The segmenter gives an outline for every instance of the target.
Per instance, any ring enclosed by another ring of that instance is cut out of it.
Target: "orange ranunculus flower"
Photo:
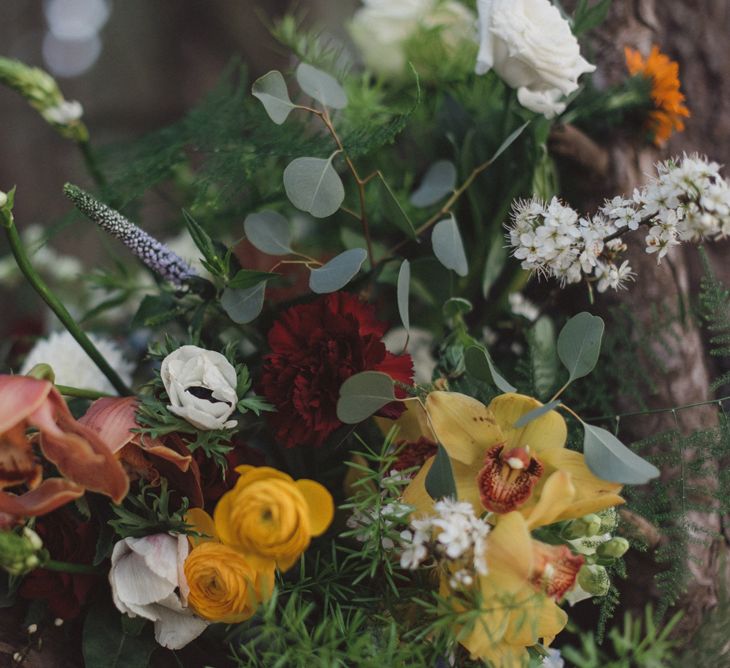
[[[83,495],[85,489],[107,495],[116,503],[120,502],[128,492],[129,479],[105,442],[93,431],[75,420],[60,394],[49,381],[23,376],[0,375],[0,518],[7,524],[20,518],[45,514]],[[27,429],[36,429],[39,433],[38,441],[43,455],[65,477],[42,480],[42,469],[33,452],[33,443],[26,434]],[[5,490],[23,486],[28,490],[16,495]]]
[[[221,542],[245,554],[261,567],[274,563],[283,571],[289,569],[309,545],[311,538],[325,532],[332,520],[334,513],[333,499],[327,489],[315,481],[304,479],[295,481],[288,475],[270,467],[256,467],[245,465],[235,468],[241,474],[233,489],[222,496],[215,509],[214,516],[216,534]]]
[[[653,136],[653,141],[657,146],[661,146],[667,141],[674,131],[682,132],[685,126],[682,118],[690,116],[690,112],[684,103],[686,98],[680,89],[679,64],[660,52],[659,48],[655,45],[646,59],[636,50],[626,47],[625,54],[627,69],[631,75],[640,75],[651,82],[651,96],[655,109],[649,113],[647,125]]]
[[[102,438],[133,477],[138,477],[154,485],[158,484],[161,475],[168,479],[172,486],[187,497],[194,506],[201,506],[203,502],[199,468],[179,434],[170,434],[162,438],[153,439],[134,431],[140,427],[135,418],[139,400],[135,397],[109,397],[100,399],[94,402],[79,422],[97,433]]]
[[[274,567],[273,563],[263,570],[258,568],[249,558],[234,549],[215,541],[206,541],[195,546],[185,560],[184,571],[189,589],[188,603],[200,617],[215,622],[238,623],[252,617],[259,603],[268,600],[273,590],[274,576]]]

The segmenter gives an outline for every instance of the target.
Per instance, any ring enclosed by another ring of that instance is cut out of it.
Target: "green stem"
[[[47,560],[42,566],[43,569],[74,574],[101,574],[105,571],[102,568],[89,565],[52,560]]]
[[[107,378],[120,395],[131,395],[131,391],[113,368],[108,363],[85,333],[81,329],[60,300],[56,297],[33,267],[27,255],[13,220],[12,213],[4,208],[0,213],[0,221],[4,228],[12,251],[19,268],[33,288],[56,315],[64,326]]]
[[[56,385],[56,389],[64,396],[85,399],[97,400],[96,399],[112,396],[108,394],[94,390],[73,387],[62,385]]]
[[[90,142],[87,140],[76,142],[83,157],[86,167],[96,183],[100,188],[106,186],[107,182],[105,177],[101,170],[95,157]]]

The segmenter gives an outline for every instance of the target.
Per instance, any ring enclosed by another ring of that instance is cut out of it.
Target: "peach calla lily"
[[[49,381],[23,376],[0,375],[0,514],[15,518],[46,514],[82,495],[87,490],[105,494],[118,504],[128,491],[128,478],[107,445],[96,433],[75,420],[60,394]],[[38,429],[40,450],[46,459],[53,464],[64,477],[42,480],[42,468],[35,458],[31,441],[25,434],[29,428]],[[15,494],[4,491],[22,485],[29,489],[25,493]]]
[[[79,422],[94,431],[108,444],[112,452],[130,472],[154,484],[158,484],[161,474],[169,479],[171,483],[188,497],[193,505],[203,506],[203,498],[198,467],[179,436],[175,434],[168,435],[164,440],[147,438],[135,431],[139,426],[136,420],[138,401],[136,397],[109,397],[96,400]]]
[[[561,415],[552,409],[519,428],[514,426],[520,417],[542,405],[536,399],[511,392],[496,397],[488,407],[475,399],[459,393],[438,391],[428,395],[425,408],[436,436],[449,455],[459,500],[470,501],[479,515],[486,510],[499,514],[517,510],[527,518],[531,528],[581,516],[623,503],[621,485],[600,479],[589,470],[582,454],[566,449],[567,426]],[[433,503],[425,489],[425,480],[432,461],[428,460],[404,493],[404,501],[422,512],[430,512]]]

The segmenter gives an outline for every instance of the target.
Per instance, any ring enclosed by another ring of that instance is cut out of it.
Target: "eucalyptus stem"
[[[6,207],[0,210],[0,218],[18,267],[33,288],[59,319],[64,326],[110,382],[120,395],[131,395],[131,391],[117,373],[101,354],[89,338],[81,329],[63,304],[49,288],[33,267],[26,253],[14,222],[12,214]]]
[[[64,396],[76,398],[87,399],[94,400],[111,396],[109,394],[90,389],[80,388],[62,385],[55,385],[56,389]]]
[[[94,574],[98,575],[104,572],[101,568],[85,564],[80,564],[54,560],[49,560],[42,564],[41,568],[48,570],[73,574]]]

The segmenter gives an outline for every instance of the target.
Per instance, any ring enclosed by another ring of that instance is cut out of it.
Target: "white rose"
[[[596,69],[580,55],[580,47],[568,23],[548,0],[478,0],[480,44],[476,67],[476,74],[483,74],[492,69],[510,86],[517,89],[519,102],[527,108],[548,118],[562,112],[566,106],[560,99],[577,89],[580,75]]]
[[[121,612],[133,617],[139,616],[154,622],[155,637],[158,643],[170,649],[180,649],[200,635],[209,623],[197,616],[187,605],[188,587],[183,568],[189,549],[188,538],[183,535],[156,534],[140,538],[126,538],[116,543],[112,553],[109,577],[114,603]]]
[[[474,15],[467,7],[454,0],[443,2],[436,0],[363,0],[363,6],[356,11],[349,27],[351,36],[361,53],[365,64],[373,71],[388,76],[397,76],[403,74],[407,62],[406,43],[420,28],[440,28],[443,42],[448,48],[457,48],[464,41],[474,39]]]
[[[161,366],[160,375],[171,404],[167,408],[172,413],[183,418],[201,430],[230,429],[236,426],[236,420],[226,421],[235,409],[238,399],[236,392],[237,378],[235,369],[222,354],[191,345],[185,345],[176,350],[164,359]]]

